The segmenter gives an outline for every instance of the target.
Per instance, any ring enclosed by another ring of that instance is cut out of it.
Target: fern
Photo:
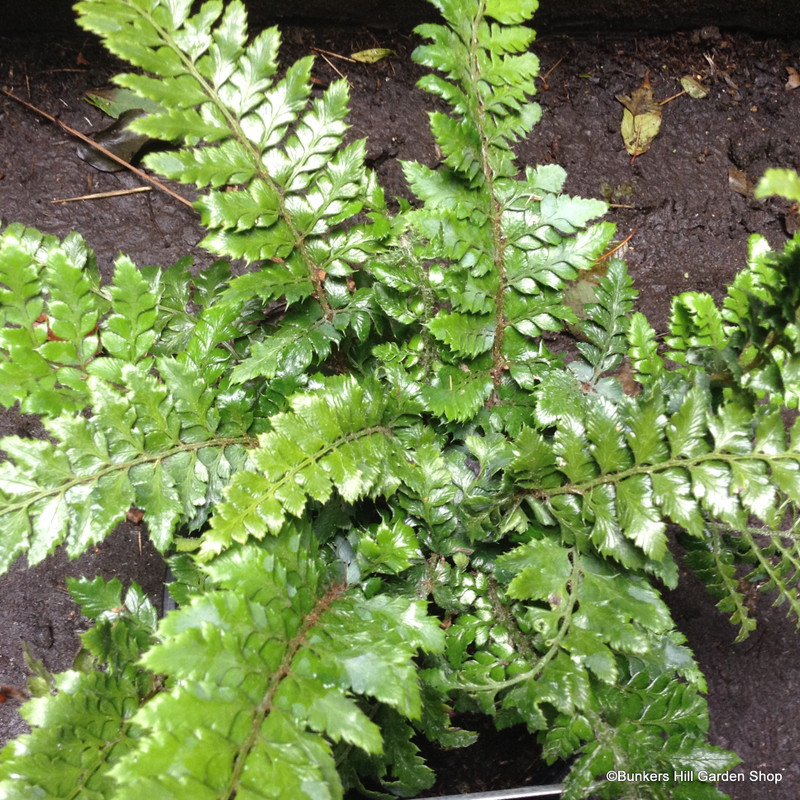
[[[114,796],[115,784],[108,771],[134,748],[141,732],[131,720],[135,710],[160,690],[160,678],[136,665],[142,651],[153,643],[156,623],[155,609],[137,585],[133,584],[122,599],[122,585],[116,578],[108,583],[97,577],[92,581],[85,579],[68,579],[69,587],[85,615],[96,619],[96,625],[82,636],[83,649],[76,658],[73,670],[54,676],[47,675],[49,685],[23,708],[23,715],[34,730],[12,742],[3,750],[0,768],[0,792],[9,797],[86,797],[109,798]],[[52,684],[54,695],[47,692]]]
[[[590,389],[605,393],[613,393],[619,396],[618,385],[608,379],[603,380],[601,376],[619,366],[627,349],[627,334],[630,322],[629,316],[637,293],[632,289],[632,281],[628,276],[624,262],[615,260],[609,263],[606,275],[599,280],[596,291],[597,303],[588,305],[585,310],[588,318],[580,325],[587,342],[579,342],[576,346],[587,363],[574,362],[570,366],[578,378],[587,384]]]
[[[445,24],[421,26],[416,61],[435,70],[420,82],[450,109],[431,114],[431,127],[444,159],[439,168],[403,165],[418,204],[390,216],[359,141],[345,143],[348,87],[342,82],[313,97],[308,58],[279,71],[277,29],[248,38],[243,5],[183,0],[82,0],[80,22],[141,71],[116,80],[162,108],[135,123],[140,132],[181,145],[149,156],[148,167],[197,187],[208,250],[247,261],[250,270],[234,278],[223,260],[194,275],[186,259],[164,270],[119,257],[110,283],[101,284],[92,253],[76,234],[60,241],[13,223],[0,233],[0,404],[41,415],[49,438],[0,440],[0,569],[22,553],[34,564],[62,543],[73,557],[101,539],[135,505],[176,576],[169,589],[181,607],[159,622],[138,588],[86,579],[69,587],[94,622],[73,671],[30,684],[45,693],[23,708],[34,730],[2,752],[0,793],[47,797],[341,797],[349,788],[370,796],[415,796],[434,782],[416,746],[421,735],[447,746],[466,746],[476,737],[449,725],[452,708],[476,710],[539,733],[547,760],[570,760],[566,797],[616,796],[606,771],[726,771],[737,758],[706,744],[705,682],[656,588],[676,585],[679,571],[667,546],[667,524],[682,528],[688,561],[745,637],[755,626],[743,588],[754,582],[800,618],[797,524],[800,495],[800,425],[786,430],[779,406],[797,404],[798,238],[774,254],[759,237],[721,307],[699,292],[675,297],[665,352],[644,315],[632,312],[636,293],[622,261],[609,262],[568,366],[543,345],[542,333],[578,323],[563,290],[598,259],[614,235],[602,202],[563,195],[564,170],[554,165],[517,171],[512,148],[537,122],[531,0],[434,0]],[[722,797],[713,785],[667,781],[626,786],[635,797]],[[641,390],[626,394],[615,372],[627,357]],[[782,173],[766,187],[791,192],[796,183]]]
[[[271,417],[271,431],[263,436],[250,458],[254,468],[239,471],[226,492],[226,501],[221,504],[203,543],[203,552],[209,555],[223,551],[235,541],[245,541],[250,536],[262,537],[265,529],[274,535],[281,534],[287,513],[299,518],[304,514],[309,498],[323,503],[329,499],[335,486],[343,500],[352,503],[367,495],[390,495],[396,488],[404,469],[405,456],[402,447],[394,443],[390,425],[384,424],[385,400],[376,391],[360,386],[351,379],[328,380],[326,390],[296,395],[291,399],[292,411]]]
[[[406,179],[425,207],[410,215],[412,226],[425,241],[425,258],[440,262],[428,270],[424,323],[437,343],[441,362],[430,364],[434,373],[443,369],[452,400],[446,404],[435,392],[424,395],[433,412],[461,422],[473,416],[488,397],[497,398],[506,371],[522,385],[539,360],[540,344],[537,339],[543,330],[559,330],[575,317],[561,299],[560,290],[582,268],[589,266],[611,237],[610,225],[586,231],[587,222],[606,210],[599,201],[568,198],[559,194],[565,175],[556,165],[527,171],[524,179],[517,180],[511,145],[529,132],[540,116],[539,106],[528,99],[534,94],[538,60],[527,49],[535,33],[518,23],[533,11],[534,3],[513,4],[472,2],[466,3],[436,2],[448,25],[422,25],[417,31],[431,43],[416,49],[414,59],[443,73],[425,76],[419,85],[447,101],[454,114],[431,113],[431,128],[445,161],[439,172],[418,164],[404,164]],[[465,375],[458,376],[449,366],[461,366]],[[445,389],[440,375],[431,386]]]
[[[133,505],[142,509],[155,544],[163,551],[171,541],[173,531],[179,523],[198,528],[233,472],[240,468],[252,440],[241,428],[235,435],[219,435],[220,410],[210,408],[217,392],[207,389],[196,366],[164,358],[156,362],[165,380],[162,384],[144,369],[128,364],[119,369],[119,380],[128,388],[125,392],[91,375],[86,382],[87,400],[96,414],[90,418],[66,415],[44,423],[47,431],[60,443],[5,437],[0,444],[10,459],[2,464],[3,483],[0,508],[5,534],[2,541],[2,564],[5,569],[20,552],[27,551],[30,563],[37,563],[64,540],[69,554],[75,557],[109,533]]]
[[[86,377],[87,365],[99,351],[100,345],[95,330],[106,304],[97,297],[99,278],[92,256],[80,237],[74,234],[61,243],[34,230],[13,224],[7,228],[0,242],[0,274],[3,330],[0,345],[2,385],[0,400],[7,407],[19,401],[22,412],[28,413],[58,415],[61,411],[75,411],[86,405],[87,396],[81,379]]]
[[[667,355],[679,363],[687,365],[686,374],[691,374],[697,366],[721,388],[736,387],[743,395],[743,403],[767,396],[777,405],[797,406],[800,359],[798,355],[797,282],[800,249],[796,237],[787,243],[782,254],[772,252],[763,236],[753,235],[750,240],[748,264],[730,286],[722,308],[718,309],[711,297],[700,293],[686,293],[673,301],[673,310],[670,326],[672,334],[668,341],[673,350]]]
[[[156,546],[166,549],[178,524],[199,528],[232,473],[242,465],[245,449],[255,441],[246,433],[254,418],[240,407],[249,404],[244,394],[234,400],[224,382],[214,387],[207,382],[219,374],[215,346],[239,335],[243,324],[209,307],[193,318],[186,310],[191,294],[184,294],[182,353],[153,356],[161,348],[159,303],[168,286],[166,275],[148,282],[127,257],[119,258],[111,286],[101,288],[90,269],[88,278],[77,267],[94,261],[80,238],[71,237],[62,245],[14,225],[3,233],[0,246],[8,258],[7,286],[15,288],[10,267],[20,274],[40,274],[35,294],[24,292],[11,301],[4,331],[17,339],[25,332],[29,347],[21,361],[18,348],[4,349],[2,369],[29,371],[24,378],[8,385],[7,406],[17,399],[24,411],[39,410],[52,442],[4,438],[1,446],[10,459],[0,466],[4,476],[0,514],[6,533],[0,546],[0,562],[5,570],[17,554],[27,551],[30,563],[37,563],[63,541],[73,557],[105,537],[133,504],[144,511]],[[70,306],[62,293],[72,284],[82,300]],[[95,413],[90,417],[67,413],[91,405]],[[34,319],[30,315],[38,309],[46,309]]]
[[[159,695],[135,720],[147,729],[139,750],[149,766],[143,770],[140,757],[124,759],[114,767],[118,797],[141,797],[143,793],[179,795],[203,790],[211,796],[278,797],[341,797],[343,793],[329,741],[343,741],[372,753],[380,753],[383,746],[379,728],[349,695],[367,696],[411,718],[420,716],[420,699],[411,659],[417,648],[439,650],[442,635],[419,603],[380,597],[369,599],[325,578],[326,569],[314,556],[314,538],[308,526],[265,541],[261,548],[233,549],[215,561],[209,573],[217,588],[199,597],[162,624],[163,642],[145,656],[145,665],[159,673],[167,673],[174,688]],[[376,640],[374,634],[379,627],[386,632]]]
[[[311,58],[304,58],[292,65],[282,79],[276,79],[280,34],[269,28],[247,45],[246,14],[242,3],[207,3],[193,16],[190,3],[147,3],[142,6],[107,0],[88,0],[77,5],[82,26],[102,36],[109,50],[151,73],[119,75],[116,82],[170,109],[137,121],[137,130],[160,139],[182,138],[188,145],[180,151],[150,154],[146,163],[166,176],[210,190],[196,203],[203,223],[210,231],[203,244],[215,253],[256,262],[275,258],[288,265],[289,282],[283,272],[265,271],[259,274],[260,296],[284,295],[288,283],[299,283],[294,291],[300,297],[312,295],[328,311],[325,276],[347,274],[349,261],[376,246],[366,226],[342,227],[338,224],[360,212],[368,198],[381,204],[380,192],[366,180],[363,140],[342,148],[348,102],[346,82],[335,83],[309,107]],[[335,228],[341,232],[333,239],[327,235]]]

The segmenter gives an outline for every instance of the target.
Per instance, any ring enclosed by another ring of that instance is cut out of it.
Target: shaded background
[[[723,22],[727,27],[780,35],[800,32],[800,4],[794,0],[541,0],[535,27],[544,32],[581,32],[603,30],[669,31],[702,27]],[[410,28],[421,21],[435,19],[431,6],[422,0],[283,0],[246,0],[255,23],[277,20],[297,24],[329,23],[351,25],[365,25],[377,28]],[[73,26],[72,3],[63,0],[0,0],[0,34],[46,30],[65,30]]]

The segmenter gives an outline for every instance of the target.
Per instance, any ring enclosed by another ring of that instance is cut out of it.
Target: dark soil
[[[541,38],[537,48],[546,78],[539,96],[544,112],[542,122],[518,151],[522,164],[559,163],[568,170],[567,192],[610,199],[620,238],[634,234],[624,253],[640,293],[638,306],[663,333],[672,295],[688,289],[711,292],[718,300],[746,257],[748,235],[758,230],[778,248],[798,226],[797,210],[780,201],[758,202],[746,190],[770,166],[800,167],[800,89],[785,89],[789,67],[800,70],[800,40],[764,39],[706,29],[660,37],[621,35]],[[740,753],[745,780],[727,788],[733,800],[796,799],[800,788],[800,644],[791,621],[764,596],[754,601],[761,627],[742,644],[734,644],[735,632],[693,576],[684,573],[678,590],[665,593],[679,628],[685,632],[708,679],[712,742]],[[5,96],[0,96],[0,219],[21,222],[60,236],[78,229],[94,249],[106,277],[120,251],[141,263],[170,264],[188,252],[195,255],[197,269],[213,260],[194,246],[201,236],[194,213],[158,191],[103,200],[53,204],[51,200],[141,185],[132,174],[97,172],[75,156],[75,143],[61,130]],[[75,634],[88,627],[65,591],[65,575],[117,575],[125,583],[136,579],[158,603],[165,569],[140,526],[127,523],[91,553],[69,564],[60,553],[29,571],[22,562],[0,580],[0,683],[19,687],[26,681],[22,641],[54,672],[68,667],[79,646]],[[426,112],[434,103],[413,86],[421,71],[408,58],[417,41],[408,33],[329,28],[285,30],[287,59],[306,54],[312,45],[342,54],[380,45],[394,48],[396,57],[370,66],[334,59],[317,61],[315,75],[322,84],[338,77],[331,66],[346,74],[353,88],[352,134],[368,137],[368,158],[390,195],[407,196],[399,159],[418,160],[435,167],[438,156],[428,131]],[[84,90],[104,86],[118,67],[89,37],[0,40],[0,84],[83,132],[106,124],[101,115],[80,99]],[[472,752],[433,755],[442,777],[431,795],[554,782],[559,775],[541,773],[534,746],[515,731],[496,738],[486,733]],[[622,108],[614,96],[636,90],[648,73],[657,99],[663,100],[678,92],[681,75],[697,74],[711,90],[706,100],[677,97],[664,107],[662,130],[649,152],[632,160],[623,147],[619,129]],[[0,432],[37,435],[37,421],[8,412],[0,420]],[[0,706],[0,741],[19,733],[24,727],[10,701]],[[780,785],[749,780],[750,770],[781,774]]]

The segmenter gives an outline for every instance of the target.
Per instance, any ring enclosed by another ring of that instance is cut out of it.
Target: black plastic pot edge
[[[523,787],[485,792],[451,795],[427,798],[423,800],[526,800],[530,798],[561,796],[563,789],[563,784],[546,785]]]
[[[683,0],[662,0],[658,4],[642,3],[638,0],[541,0],[535,24],[540,34],[614,32],[630,31],[659,33],[699,28],[709,25],[786,37],[800,36],[800,4],[795,0],[754,0],[744,3],[739,0],[697,0],[689,5]],[[286,0],[280,4],[270,0],[244,0],[255,27],[277,23],[281,24],[365,26],[380,29],[411,30],[418,23],[437,19],[435,9],[425,0],[352,0],[345,4],[331,0]],[[79,33],[72,8],[74,0],[29,0],[23,3],[12,0],[0,0],[0,35],[22,34]]]

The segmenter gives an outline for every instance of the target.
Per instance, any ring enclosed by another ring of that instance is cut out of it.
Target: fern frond
[[[570,797],[582,797],[601,782],[610,763],[620,770],[645,771],[640,750],[632,751],[621,743],[637,740],[659,750],[663,772],[670,776],[665,785],[641,784],[640,795],[668,800],[673,772],[690,762],[698,769],[729,769],[737,759],[704,743],[709,718],[704,698],[705,684],[682,635],[675,631],[668,609],[643,578],[620,574],[615,567],[563,545],[556,537],[534,538],[498,557],[492,576],[482,574],[478,565],[442,577],[451,591],[438,594],[453,622],[446,631],[445,658],[434,660],[425,674],[433,684],[460,697],[460,703],[495,715],[498,727],[523,722],[532,730],[541,730],[547,761],[578,757],[564,788]],[[665,750],[658,748],[666,735],[672,744]],[[609,735],[598,737],[597,730],[607,730]]]
[[[736,641],[744,641],[757,626],[757,621],[751,614],[741,583],[736,574],[735,549],[729,537],[725,537],[717,526],[710,526],[701,542],[695,539],[683,541],[687,551],[685,562],[698,576],[703,582],[710,594],[720,599],[717,608],[721,611],[730,615],[731,624],[740,626]]]
[[[147,668],[167,675],[171,689],[153,698],[132,721],[145,730],[136,750],[113,767],[118,799],[153,795],[183,796],[201,791],[208,797],[279,797],[340,798],[343,791],[329,743],[342,741],[373,754],[384,748],[380,730],[352,697],[369,697],[411,719],[421,716],[420,697],[412,659],[418,649],[435,653],[442,648],[442,633],[418,601],[363,596],[359,590],[328,583],[309,526],[291,523],[280,539],[269,537],[260,545],[233,549],[204,568],[217,586],[161,622],[161,642],[143,658]]]
[[[749,529],[742,532],[738,539],[740,556],[754,563],[754,569],[746,576],[746,580],[760,583],[760,591],[765,592],[777,591],[777,596],[773,605],[788,604],[788,615],[794,616],[797,621],[797,627],[800,627],[800,599],[798,599],[798,588],[800,584],[800,540],[795,529],[789,531],[769,534],[766,545],[760,543],[754,537],[762,532]]]
[[[774,403],[795,407],[800,396],[800,329],[796,312],[800,298],[800,240],[797,236],[788,242],[781,253],[773,252],[763,237],[754,234],[751,238],[747,267],[739,273],[730,287],[720,311],[709,296],[698,293],[686,293],[674,300],[668,343],[673,349],[667,356],[685,366],[684,373],[692,376],[699,369],[708,374],[719,387],[734,387],[751,401],[766,396]]]
[[[643,314],[636,312],[631,317],[628,333],[629,348],[628,353],[630,360],[638,381],[647,387],[652,386],[663,378],[665,373],[664,361],[659,354],[656,339],[656,333]]]
[[[136,664],[142,651],[152,643],[156,624],[156,612],[149,600],[134,582],[123,599],[121,583],[114,578],[110,583],[97,578],[92,581],[85,579],[68,579],[70,591],[81,605],[84,615],[97,619],[95,626],[82,636],[84,649],[76,659],[76,668],[54,677],[53,694],[42,694],[27,702],[20,711],[33,730],[10,743],[3,751],[0,766],[0,793],[8,797],[35,797],[47,800],[66,800],[77,797],[113,799],[117,785],[108,772],[128,753],[135,748],[140,730],[131,720],[134,712],[159,690],[158,679]]]
[[[686,562],[705,583],[710,593],[720,599],[717,608],[730,615],[730,622],[740,627],[737,641],[744,640],[757,625],[748,595],[757,589],[759,593],[776,592],[775,606],[786,604],[788,608],[787,615],[794,616],[800,628],[800,603],[797,596],[797,590],[800,583],[800,547],[795,526],[783,531],[749,527],[734,530],[728,526],[711,525],[703,542],[691,541],[682,542],[687,549]]]
[[[557,400],[548,401],[542,422],[555,426],[554,439],[528,427],[512,444],[516,456],[506,471],[507,485],[528,487],[531,512],[540,523],[559,526],[567,541],[585,536],[602,555],[618,560],[629,569],[654,571],[670,584],[677,578],[666,548],[665,521],[670,520],[687,529],[693,536],[704,539],[707,520],[715,520],[735,530],[744,530],[749,516],[755,516],[776,533],[787,508],[795,508],[800,497],[800,454],[794,441],[787,446],[776,415],[764,411],[756,425],[750,412],[733,402],[713,411],[710,395],[692,388],[675,413],[669,413],[659,393],[631,397],[616,406],[600,395],[586,395],[580,403],[565,403],[561,414],[556,411]],[[546,380],[542,387],[553,386],[554,398],[565,398],[564,390]]]
[[[452,106],[453,116],[438,112],[431,114],[431,129],[444,155],[444,165],[437,171],[418,164],[403,164],[407,180],[425,207],[409,215],[414,232],[425,242],[425,255],[446,262],[446,270],[430,269],[428,284],[441,309],[427,323],[428,330],[447,348],[439,348],[447,367],[465,361],[470,372],[483,374],[470,382],[469,397],[480,395],[486,374],[492,381],[490,404],[497,402],[503,384],[510,379],[527,388],[536,369],[548,358],[537,339],[544,330],[558,330],[576,318],[560,296],[565,282],[594,261],[612,235],[612,226],[588,227],[588,221],[606,210],[602,202],[559,195],[565,174],[555,165],[527,170],[524,179],[517,180],[511,145],[537,121],[540,110],[527,98],[534,94],[538,60],[526,50],[533,38],[531,30],[517,25],[533,4],[511,10],[499,4],[441,2],[436,4],[449,25],[422,25],[417,31],[431,42],[417,49],[414,59],[443,73],[425,77],[419,85],[443,98]],[[430,409],[456,422],[476,413],[473,405],[437,404]],[[414,319],[402,311],[407,302],[389,313],[400,314],[406,324]],[[490,352],[492,361],[488,366],[479,359]],[[439,378],[431,374],[432,393]]]
[[[714,774],[724,773],[740,763],[739,757],[705,742],[709,723],[707,705],[697,686],[676,681],[674,673],[659,666],[642,668],[638,659],[632,659],[626,669],[626,679],[617,685],[600,684],[597,688],[598,708],[582,718],[572,718],[562,713],[547,736],[545,750],[548,761],[574,753],[577,748],[579,754],[565,783],[563,798],[574,800],[596,793],[600,796],[614,796],[619,785],[607,781],[607,767],[633,775],[653,772],[666,777],[656,781],[632,780],[625,783],[634,796],[651,800],[673,800],[679,798],[705,800],[724,800],[728,797],[711,782],[698,779],[701,773]],[[685,658],[685,654],[674,651],[668,661]],[[676,780],[676,773],[693,776],[692,780]]]
[[[63,415],[44,424],[56,442],[6,437],[0,444],[10,459],[0,464],[3,480],[0,489],[0,516],[5,532],[0,542],[0,564],[5,571],[15,556],[27,551],[29,563],[38,563],[62,541],[73,558],[107,535],[133,504],[142,509],[153,541],[161,551],[167,548],[178,522],[197,525],[245,457],[245,451],[254,441],[240,428],[237,435],[218,436],[219,412],[211,408],[217,392],[206,386],[198,368],[165,357],[157,361],[163,384],[148,373],[150,367],[122,366],[119,381],[128,388],[124,391],[90,375],[86,382],[87,399],[96,415],[89,418]]]
[[[157,0],[125,4],[115,0],[84,0],[77,4],[80,25],[100,35],[110,50],[150,73],[146,75],[128,73],[117,77],[117,83],[170,109],[138,120],[136,129],[150,136],[187,143],[182,150],[149,154],[147,164],[162,174],[207,190],[195,204],[209,233],[201,244],[213,252],[250,261],[276,260],[287,263],[289,281],[301,297],[313,293],[325,310],[329,310],[324,287],[326,274],[350,268],[354,261],[380,248],[364,224],[350,226],[348,247],[333,246],[327,238],[346,220],[351,220],[369,202],[382,202],[381,194],[371,190],[365,167],[363,141],[343,146],[349,97],[345,81],[335,83],[311,103],[310,56],[291,65],[281,79],[276,79],[280,35],[275,27],[263,31],[248,44],[246,13],[241,2],[205,4],[192,16],[189,5]],[[269,280],[281,279],[268,267]]]
[[[309,500],[326,502],[335,488],[347,503],[366,496],[392,495],[408,468],[404,447],[393,438],[393,416],[379,387],[360,384],[350,377],[328,380],[315,391],[300,393],[291,398],[291,410],[270,418],[271,430],[260,437],[258,446],[251,454],[248,468],[236,474],[212,520],[212,529],[205,534],[202,551],[206,557],[221,552],[233,543],[280,532],[288,516],[302,517]]]
[[[0,403],[8,408],[18,401],[23,412],[56,416],[63,411],[78,411],[88,403],[84,382],[88,365],[101,349],[96,327],[110,305],[99,293],[99,278],[92,254],[78,235],[72,235],[62,242],[20,225],[11,225],[0,235],[0,390]]]
[[[627,333],[630,326],[630,314],[633,308],[633,302],[638,294],[633,288],[633,283],[628,275],[625,263],[617,258],[609,262],[606,275],[599,279],[596,289],[597,302],[589,304],[584,308],[587,318],[581,325],[581,330],[588,341],[578,342],[577,347],[586,363],[575,362],[569,366],[580,379],[594,389],[609,391],[609,387],[600,383],[602,375],[618,367],[628,348]]]
[[[416,32],[432,42],[418,48],[414,57],[419,63],[442,71],[449,81],[431,76],[422,80],[421,85],[449,102],[457,116],[453,118],[440,113],[432,113],[432,129],[450,167],[473,178],[487,167],[495,174],[510,176],[516,172],[509,145],[530,131],[541,115],[538,105],[527,100],[536,92],[535,78],[538,74],[538,58],[527,51],[536,34],[530,29],[518,25],[533,13],[536,3],[528,2],[511,10],[499,3],[461,3],[450,0],[437,0],[435,4],[448,23],[447,27],[431,24],[419,26]],[[486,21],[485,16],[496,19],[501,25],[492,25]],[[492,156],[488,165],[484,159],[489,152]]]

